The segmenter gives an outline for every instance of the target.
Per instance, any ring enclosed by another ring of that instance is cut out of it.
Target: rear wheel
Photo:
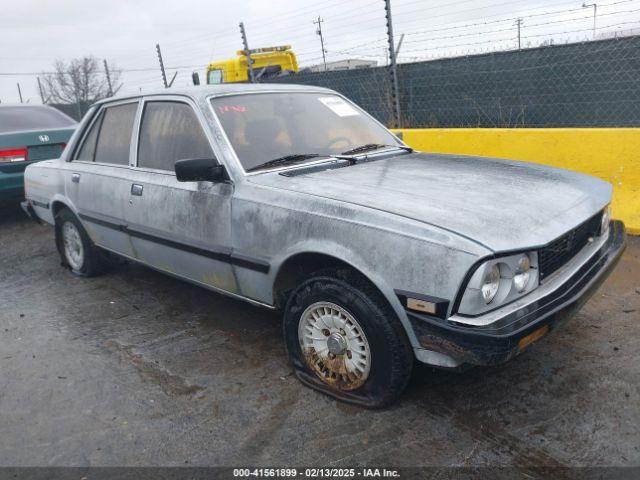
[[[57,214],[55,218],[55,224],[56,244],[62,261],[62,265],[70,269],[73,274],[84,276],[93,276],[103,272],[103,261],[101,253],[91,240],[82,225],[74,214],[68,208],[63,208]]]
[[[356,274],[348,271],[331,271],[318,274],[298,287],[290,296],[285,309],[284,329],[286,346],[297,376],[305,384],[341,400],[374,408],[382,407],[394,402],[401,394],[409,379],[413,363],[413,352],[401,323],[382,295],[367,280]]]

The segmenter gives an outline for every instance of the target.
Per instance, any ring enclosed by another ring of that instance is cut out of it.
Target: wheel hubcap
[[[301,315],[298,332],[300,344],[306,361],[310,368],[326,383],[344,390],[350,390],[360,387],[366,380],[369,374],[371,362],[370,348],[363,329],[353,315],[338,305],[328,302],[318,302],[309,306]]]
[[[76,226],[72,223],[67,221],[62,225],[62,234],[65,258],[73,270],[78,270],[82,267],[84,255],[84,250],[80,234]]]
[[[327,345],[329,352],[334,355],[342,355],[346,353],[347,349],[347,342],[345,338],[342,334],[336,332],[331,334],[327,340]]]

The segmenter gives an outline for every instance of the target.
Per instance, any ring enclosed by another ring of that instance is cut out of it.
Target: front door
[[[215,158],[211,144],[205,132],[202,121],[194,105],[185,100],[163,100],[145,100],[138,136],[137,163],[130,176],[127,215],[127,228],[137,259],[160,270],[187,278],[198,283],[236,294],[238,289],[229,259],[231,251],[230,212],[233,187],[230,183],[192,182],[177,182],[174,170],[176,160],[194,158]]]

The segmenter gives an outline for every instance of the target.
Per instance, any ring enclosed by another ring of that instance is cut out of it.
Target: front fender
[[[302,253],[317,253],[329,256],[346,263],[362,273],[380,290],[404,325],[413,345],[418,346],[404,309],[394,290],[401,290],[453,300],[461,282],[468,270],[484,251],[462,249],[457,239],[441,234],[442,242],[435,241],[433,236],[421,235],[420,224],[409,224],[395,216],[366,209],[353,210],[347,205],[332,206],[313,198],[304,199],[318,201],[317,205],[303,204],[286,192],[277,192],[279,205],[264,203],[266,193],[262,190],[260,201],[235,198],[232,209],[232,234],[233,248],[238,254],[263,259],[271,265],[267,274],[240,267],[233,268],[242,295],[270,305],[274,304],[274,283],[281,267],[289,258]]]
[[[313,239],[306,239],[292,246],[273,259],[272,266],[269,276],[269,282],[273,285],[283,265],[293,257],[303,254],[321,254],[335,259],[348,265],[359,272],[375,285],[386,299],[401,321],[409,335],[412,345],[419,346],[418,342],[410,326],[409,320],[403,307],[397,296],[394,292],[394,288],[376,268],[357,251],[345,245],[332,241]]]

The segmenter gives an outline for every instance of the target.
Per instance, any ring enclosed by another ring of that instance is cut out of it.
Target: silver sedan
[[[563,170],[511,161],[415,152],[363,110],[336,92],[322,88],[282,85],[227,85],[109,99],[95,105],[86,115],[61,158],[30,165],[25,172],[26,209],[32,217],[53,225],[62,262],[74,275],[96,275],[104,270],[107,258],[113,253],[207,288],[270,309],[281,309],[286,347],[295,372],[305,384],[346,401],[381,408],[397,399],[408,381],[414,360],[445,368],[506,362],[563,322],[588,298],[618,260],[626,242],[623,224],[610,218],[611,185],[595,178]]]

